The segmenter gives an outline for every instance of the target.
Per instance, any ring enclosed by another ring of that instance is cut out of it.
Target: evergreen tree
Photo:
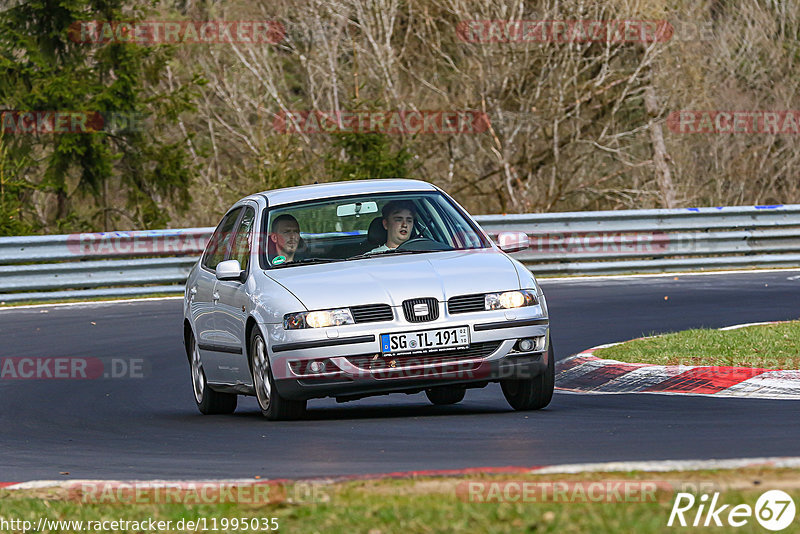
[[[82,21],[140,21],[146,14],[122,0],[23,0],[0,14],[0,101],[5,109],[24,111],[62,111],[88,113],[90,125],[103,127],[95,133],[8,133],[14,130],[16,114],[4,115],[7,149],[5,169],[16,169],[15,184],[25,175],[37,177],[26,180],[29,189],[36,188],[52,194],[56,201],[51,216],[60,231],[99,229],[164,227],[169,217],[161,206],[168,203],[185,209],[192,172],[185,150],[185,140],[170,133],[180,112],[192,109],[193,89],[201,82],[198,78],[172,92],[158,87],[164,77],[173,48],[165,45],[151,46],[115,40],[103,43],[78,42],[69,31]],[[31,199],[24,189],[12,192],[18,202]]]
[[[393,148],[391,140],[385,133],[349,133],[334,134],[330,150],[326,156],[326,166],[332,180],[351,180],[381,178],[406,178],[409,174],[412,155],[403,145],[398,149]],[[343,158],[338,155],[344,154]]]

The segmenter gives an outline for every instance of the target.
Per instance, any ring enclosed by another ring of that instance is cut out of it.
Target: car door
[[[226,214],[211,237],[204,253],[193,285],[189,288],[191,300],[190,308],[193,326],[201,357],[205,361],[213,355],[218,337],[214,320],[215,288],[217,282],[215,270],[217,264],[224,259],[228,246],[232,239],[232,233],[242,211],[241,207],[237,207]]]
[[[215,295],[217,299],[214,309],[215,330],[217,353],[214,357],[215,370],[211,372],[227,384],[247,383],[250,379],[245,347],[247,343],[245,330],[249,306],[249,297],[246,284],[239,280],[218,281],[215,287]],[[233,259],[238,260],[244,273],[243,280],[247,280],[250,269],[251,250],[255,232],[256,210],[254,206],[250,205],[245,207],[235,229],[231,245],[225,259],[229,260]]]

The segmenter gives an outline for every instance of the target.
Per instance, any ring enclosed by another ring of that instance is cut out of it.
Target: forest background
[[[4,110],[0,139],[0,235],[211,226],[236,199],[257,191],[308,183],[367,178],[406,177],[428,180],[450,193],[473,214],[800,203],[800,135],[789,132],[696,132],[675,122],[682,112],[800,111],[800,3],[795,1],[641,0],[512,2],[491,0],[168,0],[8,0],[0,9],[0,110]],[[280,30],[273,42],[84,42],[75,38],[74,27],[84,21],[268,21]],[[486,119],[484,126],[463,131],[416,132],[408,129],[347,129],[318,133],[307,128],[286,128],[285,118],[294,111],[338,118],[347,113],[469,113]],[[656,39],[520,39],[511,32],[515,21],[657,21],[671,32]],[[95,132],[48,133],[15,130],[14,118],[33,110],[97,113],[106,118],[106,126]]]

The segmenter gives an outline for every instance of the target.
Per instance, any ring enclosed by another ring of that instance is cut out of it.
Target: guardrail
[[[530,247],[513,255],[538,275],[610,274],[760,267],[800,267],[800,205],[701,208],[478,216],[477,220],[493,239],[503,232],[524,232],[530,237]],[[189,271],[204,247],[214,228],[184,229],[0,238],[0,302],[73,298],[111,297],[150,294],[180,294]]]
[[[501,232],[518,231],[527,233],[532,241],[529,248],[514,255],[537,274],[612,274],[757,267],[788,267],[800,265],[800,205],[669,209],[486,216],[476,218],[493,239]]]

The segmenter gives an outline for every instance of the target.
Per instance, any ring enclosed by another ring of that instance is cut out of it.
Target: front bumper
[[[451,385],[462,385],[466,387],[482,387],[490,382],[511,378],[530,378],[543,374],[547,367],[547,352],[535,354],[529,354],[493,361],[485,361],[473,366],[455,363],[433,366],[412,371],[401,369],[384,373],[384,379],[374,375],[345,376],[341,378],[295,379],[288,378],[276,381],[276,387],[282,396],[289,399],[302,400],[332,396],[340,400],[351,400],[366,396],[403,392],[414,393],[433,387]]]
[[[456,384],[477,387],[506,378],[531,378],[544,373],[548,364],[549,322],[537,305],[524,310],[467,313],[454,316],[440,316],[439,320],[423,323],[409,323],[402,320],[387,322],[359,324],[336,328],[312,329],[287,332],[279,325],[265,325],[270,339],[269,349],[273,375],[278,392],[285,398],[299,400],[332,396],[342,400],[395,392],[417,392],[431,387]],[[458,326],[469,326],[470,345],[468,349],[389,356],[381,354],[379,335],[438,328],[451,328]],[[524,338],[537,340],[533,350],[525,352],[518,351],[517,341]],[[315,373],[308,370],[308,362],[325,360],[325,371]]]

